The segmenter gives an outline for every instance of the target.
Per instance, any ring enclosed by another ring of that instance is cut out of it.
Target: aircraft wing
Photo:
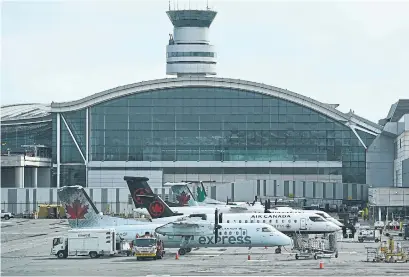
[[[208,222],[202,223],[204,222],[184,221],[174,221],[156,228],[155,232],[162,235],[175,236],[208,236],[213,235],[214,224]]]

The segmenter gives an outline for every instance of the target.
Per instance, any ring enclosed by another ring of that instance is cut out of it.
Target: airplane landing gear
[[[276,254],[281,254],[281,247],[280,246],[276,248],[275,251]]]
[[[185,248],[186,252],[189,253],[190,253],[192,249],[190,248]]]
[[[181,256],[186,254],[186,249],[184,248],[180,248],[178,251],[179,255],[181,255]]]

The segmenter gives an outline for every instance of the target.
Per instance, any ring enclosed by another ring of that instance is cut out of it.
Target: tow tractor
[[[148,233],[141,237],[138,236],[133,240],[132,245],[132,251],[137,258],[137,260],[143,260],[147,258],[151,258],[155,260],[158,259],[162,259],[165,253],[163,241],[159,239],[156,235],[149,235],[149,233]]]

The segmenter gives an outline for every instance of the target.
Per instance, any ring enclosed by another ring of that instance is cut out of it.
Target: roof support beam
[[[84,161],[84,164],[86,164],[86,160],[76,140],[73,134],[64,117],[62,114],[60,114],[62,119],[63,119],[63,121],[73,140],[80,154]]]

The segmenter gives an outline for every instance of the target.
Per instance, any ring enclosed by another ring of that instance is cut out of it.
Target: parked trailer
[[[105,255],[113,255],[118,253],[116,246],[116,236],[115,229],[109,228],[105,229],[73,229],[68,231],[68,236],[60,237],[55,237],[53,240],[53,245],[51,251],[51,255],[55,255],[59,258],[66,258],[69,256],[89,256],[92,258],[98,258]]]

